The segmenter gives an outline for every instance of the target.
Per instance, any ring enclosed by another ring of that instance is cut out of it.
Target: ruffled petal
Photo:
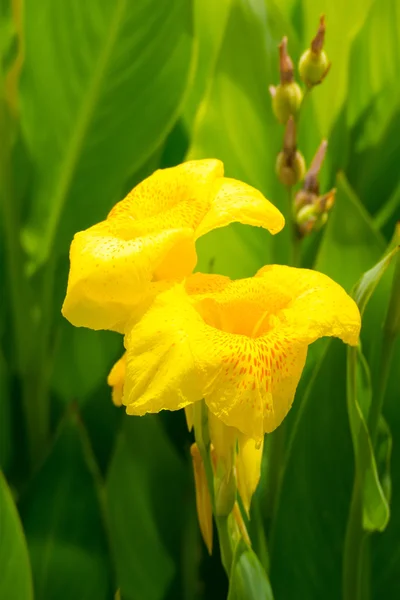
[[[196,277],[193,288],[201,292],[189,296],[183,284],[159,295],[140,323],[133,326],[126,338],[127,358],[127,379],[123,401],[129,414],[142,414],[166,409],[175,410],[203,398],[211,412],[226,425],[236,428],[247,436],[260,441],[264,433],[272,431],[280,424],[290,408],[306,359],[308,344],[324,335],[335,335],[350,343],[357,343],[360,326],[360,317],[357,307],[342,288],[325,276],[304,270],[273,266],[263,270],[254,278],[232,282],[213,276],[207,282],[205,276]]]
[[[203,321],[190,302],[181,284],[173,289],[157,296],[150,308],[138,322],[127,328],[124,342],[127,352],[127,368],[123,402],[127,407],[127,414],[143,415],[148,412],[158,412],[163,409],[176,410],[202,399],[202,391],[193,354],[193,345],[203,326]]]
[[[196,229],[196,239],[214,229],[222,227],[234,222],[262,227],[274,234],[279,232],[284,227],[285,221],[283,216],[277,208],[263,196],[263,194],[256,189],[242,182],[232,179],[225,178],[215,183],[215,189],[210,208]]]
[[[279,322],[276,327],[284,330],[284,335],[289,336],[300,342],[309,344],[321,337],[328,336],[338,337],[344,342],[351,345],[357,345],[359,337],[361,322],[360,313],[356,303],[345,291],[341,286],[327,276],[314,270],[302,269],[279,265],[271,265],[263,268],[257,273],[256,277],[261,278],[272,294],[278,294],[285,290],[290,294],[290,300],[278,314]]]
[[[157,275],[180,279],[191,272],[196,262],[196,257],[192,229],[171,229],[129,240],[114,237],[107,220],[76,235],[71,245],[70,254],[71,264],[67,292],[62,311],[63,315],[75,326],[83,326],[95,329],[107,329],[123,332],[126,321],[136,313],[140,315],[157,292],[168,287],[163,283],[157,285]],[[167,262],[178,246],[180,250],[180,260],[169,267]]]
[[[121,201],[110,211],[108,218],[117,223],[129,236],[129,226],[133,226],[137,223],[147,223],[147,219],[164,215],[170,215],[169,211],[181,205],[181,210],[177,210],[176,217],[182,219],[186,227],[193,227],[198,223],[209,206],[211,192],[215,181],[223,177],[223,163],[216,159],[205,159],[188,161],[174,167],[158,170],[139,184]]]

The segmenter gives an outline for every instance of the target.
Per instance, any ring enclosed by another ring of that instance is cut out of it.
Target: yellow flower
[[[138,415],[163,410],[177,410],[204,398],[209,410],[227,425],[235,428],[260,443],[265,433],[273,431],[281,423],[291,406],[304,365],[309,344],[322,336],[335,336],[352,345],[357,345],[360,328],[360,315],[356,304],[338,284],[319,272],[276,265],[263,267],[253,278],[234,281],[224,277],[197,274],[188,278],[186,284],[178,284],[158,296],[139,322],[127,326],[125,340],[126,354],[126,376],[123,399],[128,414]]]
[[[223,164],[218,159],[188,161],[176,167],[157,171],[137,186],[111,210],[106,220],[76,234],[70,248],[70,271],[67,293],[62,310],[64,315],[72,324],[97,329],[108,329],[123,332],[127,319],[140,317],[155,295],[191,273],[196,263],[195,240],[215,228],[237,222],[264,227],[272,233],[278,233],[284,226],[284,217],[260,192],[246,184],[223,176]]]

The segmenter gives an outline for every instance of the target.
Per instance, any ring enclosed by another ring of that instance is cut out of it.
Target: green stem
[[[235,543],[229,527],[229,516],[216,516],[215,510],[214,475],[211,462],[210,449],[211,444],[210,440],[208,424],[208,412],[204,400],[194,403],[194,422],[195,438],[203,461],[215,520],[217,528],[221,554],[221,560],[228,577],[230,576],[231,567],[233,559],[233,552]]]
[[[362,563],[363,549],[367,536],[366,532],[362,529],[362,491],[363,483],[360,477],[356,476],[354,483],[348,521],[345,538],[344,551],[343,576],[343,600],[363,600],[361,595],[362,585]]]

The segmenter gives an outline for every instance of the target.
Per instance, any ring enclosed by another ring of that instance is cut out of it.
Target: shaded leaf
[[[240,540],[235,551],[230,577],[228,600],[248,600],[252,599],[263,600],[273,600],[272,590],[266,574],[253,550],[241,539]]]
[[[16,507],[15,507],[11,492],[2,473],[0,472],[0,563],[2,566],[0,581],[0,597],[5,599],[20,600],[33,600],[32,577],[25,537]]]
[[[92,598],[109,600],[111,593],[111,577],[108,551],[98,487],[96,467],[93,460],[84,431],[75,414],[70,414],[64,421],[51,453],[33,480],[22,500],[21,513],[27,537],[34,578],[35,596],[36,600],[69,599],[73,598],[77,600]]]
[[[163,430],[157,417],[150,415],[143,418],[127,417],[117,445],[107,478],[107,492],[111,539],[113,544],[118,583],[123,600],[161,600],[172,583],[175,574],[174,551],[178,542],[183,499],[183,466],[174,451]]]
[[[271,585],[276,599],[303,598],[310,600],[336,600],[341,597],[341,580],[344,538],[349,507],[353,477],[353,466],[348,457],[353,454],[346,405],[346,348],[339,340],[331,340],[324,355],[314,370],[313,376],[302,398],[296,398],[295,403],[301,401],[289,444],[276,515],[271,534],[270,550],[271,560]]]

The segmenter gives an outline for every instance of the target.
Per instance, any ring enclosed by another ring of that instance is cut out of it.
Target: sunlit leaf
[[[21,91],[23,128],[36,169],[33,185],[31,213],[24,237],[26,247],[35,262],[45,261],[55,244],[64,251],[74,232],[102,218],[121,193],[125,178],[145,161],[160,143],[173,125],[186,85],[191,59],[191,5],[184,0],[160,2],[117,0],[110,2],[105,0],[57,2],[28,0],[25,4],[25,38],[26,52]]]

